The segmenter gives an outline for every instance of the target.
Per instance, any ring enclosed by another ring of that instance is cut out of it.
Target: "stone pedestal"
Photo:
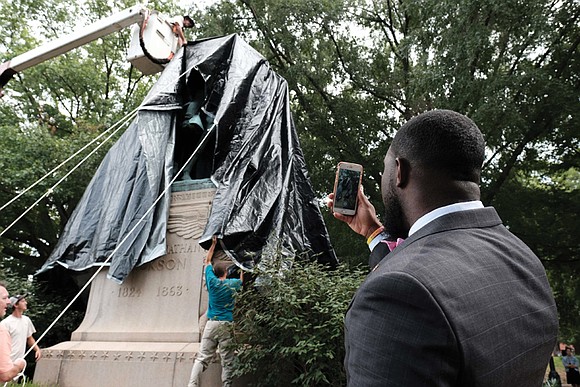
[[[207,293],[203,285],[203,261],[207,252],[196,243],[205,227],[215,191],[212,185],[206,183],[197,189],[172,193],[167,235],[167,254],[132,271],[121,286],[106,278],[106,268],[100,272],[91,285],[88,307],[83,322],[72,335],[71,340],[43,350],[43,357],[37,365],[34,379],[35,383],[68,387],[127,386],[164,386],[186,387],[195,355],[198,351],[207,303]],[[202,387],[221,386],[220,376],[221,370],[219,363],[213,363],[202,376]]]

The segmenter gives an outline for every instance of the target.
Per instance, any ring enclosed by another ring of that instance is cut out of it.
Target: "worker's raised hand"
[[[358,202],[356,214],[352,216],[348,216],[340,213],[333,213],[335,218],[348,224],[351,229],[357,233],[367,238],[377,229],[381,227],[381,224],[377,217],[375,208],[364,194],[362,186],[357,195]],[[334,194],[332,193],[328,195],[327,206],[332,209],[333,206]]]
[[[204,263],[207,265],[211,264],[211,263],[216,245],[217,243],[217,237],[218,236],[214,235],[212,237],[212,244],[206,256]]]

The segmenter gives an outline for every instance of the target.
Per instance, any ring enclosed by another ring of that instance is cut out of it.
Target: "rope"
[[[164,190],[159,195],[153,203],[107,258],[100,266],[87,282],[53,321],[36,341],[37,346],[47,334],[69,309],[73,304],[87,288],[101,271],[110,261],[114,255],[128,238],[134,232],[144,219],[148,216],[158,203],[166,194],[177,178],[183,171],[189,163],[196,159],[199,152],[205,146],[209,139],[216,129],[217,126],[215,122],[202,139],[195,150],[174,176]],[[48,194],[69,175],[72,171],[64,176],[59,182],[52,187],[23,214],[0,234],[1,236],[20,219],[34,206]],[[165,90],[161,90],[156,94],[152,95],[149,99],[143,102],[140,106],[120,120],[117,123],[134,114],[143,106]],[[193,65],[181,73],[174,81],[178,80],[190,71],[194,67]],[[82,164],[88,157],[94,153],[94,150],[82,160],[75,168]],[[32,351],[34,347],[30,347],[26,352],[24,358]],[[119,128],[113,133],[102,143],[104,144]]]
[[[112,126],[106,130],[76,152],[57,166],[43,176],[30,186],[6,203],[0,208],[0,212],[19,198],[31,189],[37,185],[59,169],[91,145],[98,140],[115,126]]]
[[[78,163],[67,174],[51,187],[37,200],[30,206],[15,220],[0,233],[0,237],[5,234],[8,230],[29,212],[43,199],[52,193],[57,186],[73,172],[77,169],[92,155],[109,140],[131,119],[136,116],[137,108],[123,117],[112,126],[94,139],[76,152],[45,175],[12,199],[0,208],[1,211],[48,177],[91,145],[98,140],[108,132],[117,126],[119,127],[112,133],[100,144],[94,149]]]
[[[121,125],[112,133],[100,144],[96,147],[76,165],[67,173],[60,179],[51,187],[39,198],[8,226],[0,233],[0,238],[15,224],[21,219],[29,212],[42,200],[49,195],[53,193],[54,189],[61,183],[71,174],[77,169],[91,156],[111,138],[123,127]]]
[[[120,126],[100,144],[89,155],[84,158],[68,173],[55,184],[51,187],[37,200],[31,205],[15,220],[0,233],[0,238],[13,226],[29,212],[43,199],[52,193],[56,187],[74,171],[80,167],[84,162],[111,138],[114,134],[118,132],[123,125],[136,116],[138,111],[163,92],[166,91],[162,89],[145,100],[139,106],[129,113],[124,116],[108,129],[94,139],[76,152],[45,175],[1,207],[0,208],[0,212],[23,195],[59,169],[103,136],[109,131],[117,126]],[[194,67],[193,65],[173,80],[173,82],[177,81]]]
[[[88,287],[100,272],[111,259],[118,250],[133,232],[153,209],[155,209],[156,204],[164,197],[174,182],[188,164],[197,154],[203,147],[212,133],[215,131],[216,125],[214,124],[208,131],[198,146],[194,151],[187,161],[174,176],[162,193],[158,196],[154,202],[134,226],[121,241],[113,251],[101,265],[98,269],[76,295],[36,341],[36,346],[40,342],[80,296],[84,290]],[[26,357],[34,348],[30,347],[23,357]]]
[[[134,226],[127,234],[87,282],[79,291],[36,341],[37,346],[47,334],[69,309],[73,304],[87,288],[128,238],[144,219],[149,215],[156,205],[165,195],[177,178],[181,174],[188,164],[197,158],[197,154],[206,144],[209,138],[217,128],[215,122],[202,139],[197,147],[188,159],[174,176],[164,190]],[[84,158],[68,173],[49,189],[20,216],[0,233],[0,237],[24,216],[45,197],[52,193],[54,189],[82,164],[114,135],[123,125],[127,123],[130,117],[136,116],[138,110],[160,94],[165,90],[161,90],[156,94],[152,95],[150,99],[143,101],[141,105],[115,123],[115,124],[64,161],[36,182],[0,208],[1,211],[61,167],[80,153],[114,127],[120,122],[124,121],[119,127],[100,144]],[[194,66],[192,66],[181,73],[173,82],[177,81],[184,75],[188,73]],[[27,384],[24,374],[25,367],[15,378],[23,377],[23,385]],[[26,352],[24,358],[32,351],[34,347],[30,347]],[[3,385],[6,387],[8,382]]]
[[[48,327],[40,337],[36,341],[37,346],[46,335],[70,308],[73,304],[87,288],[101,271],[110,261],[114,255],[145,218],[149,215],[156,205],[166,194],[177,178],[181,174],[188,164],[197,158],[198,154],[208,141],[211,135],[215,132],[217,126],[215,122],[207,132],[200,142],[197,147],[188,159],[174,176],[166,187],[149,208],[121,241],[97,270],[75,296]],[[180,78],[191,70],[194,67],[192,66],[179,75],[176,80]],[[25,358],[33,349],[31,346],[25,354]],[[152,98],[159,94],[155,94]],[[142,107],[145,103],[143,101]],[[149,102],[150,100],[145,101]]]
[[[169,63],[173,58],[175,56],[176,52],[170,51],[168,58],[157,58],[152,55],[147,49],[143,36],[147,25],[151,16],[160,14],[156,11],[152,12],[148,10],[143,22],[139,31],[139,43],[142,50],[145,56],[151,61],[156,64],[160,64],[161,65]],[[172,34],[175,34],[172,27]],[[163,23],[168,23],[165,19]],[[179,50],[179,45],[176,50],[177,51]]]
[[[26,385],[26,381],[27,379],[24,373],[26,369],[27,364],[25,360],[25,365],[23,369],[12,379],[15,383],[16,382],[21,378],[22,378],[22,386],[24,386]],[[5,387],[8,385],[9,381],[5,382],[3,387]],[[24,358],[26,356],[25,354]]]

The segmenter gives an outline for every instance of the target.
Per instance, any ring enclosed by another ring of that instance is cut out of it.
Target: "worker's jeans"
[[[224,387],[231,387],[232,383],[232,379],[231,372],[234,355],[233,351],[227,348],[231,338],[231,333],[228,325],[233,323],[226,321],[220,321],[208,320],[205,326],[199,352],[196,357],[189,382],[188,387],[195,387],[199,386],[199,380],[202,372],[207,368],[209,363],[215,354],[219,344],[219,351],[221,359],[222,373],[222,382]]]

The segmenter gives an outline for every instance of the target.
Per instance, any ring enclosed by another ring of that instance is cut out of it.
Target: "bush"
[[[561,387],[561,382],[559,379],[553,378],[549,378],[548,380],[544,382],[542,386],[545,387]]]
[[[346,379],[343,365],[344,349],[343,318],[351,298],[365,276],[361,269],[349,269],[343,265],[332,271],[315,263],[295,263],[290,271],[282,271],[274,267],[256,271],[256,283],[245,288],[237,297],[234,320],[234,344],[237,354],[234,366],[234,376],[251,375],[256,386],[298,385],[303,386],[346,385]]]
[[[27,379],[25,382],[21,381],[21,383],[12,382],[8,382],[4,384],[1,385],[4,387],[20,387],[24,386],[29,387],[58,387],[58,385],[54,384],[46,385],[48,384],[37,384]]]

